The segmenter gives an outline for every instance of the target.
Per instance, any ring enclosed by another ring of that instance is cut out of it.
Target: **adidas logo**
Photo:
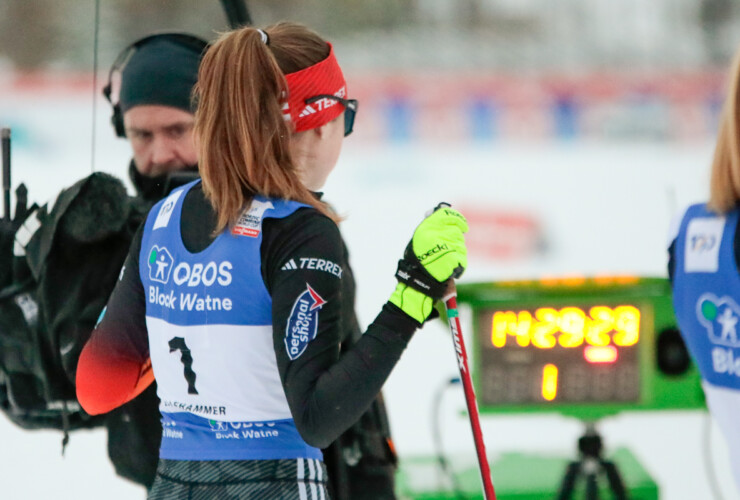
[[[291,259],[280,269],[283,270],[294,270],[298,268],[294,260],[292,259]]]
[[[309,104],[308,104],[300,114],[299,117],[300,118],[316,113],[317,111],[314,107]]]

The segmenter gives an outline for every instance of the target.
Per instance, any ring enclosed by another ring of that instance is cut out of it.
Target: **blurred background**
[[[327,198],[348,218],[342,225],[358,283],[358,312],[362,325],[370,323],[393,289],[395,264],[422,214],[443,199],[460,208],[470,220],[470,265],[462,282],[582,275],[625,274],[665,278],[669,225],[684,205],[707,198],[709,166],[731,58],[740,44],[740,2],[725,0],[247,0],[253,19],[259,27],[287,18],[308,24],[333,43],[348,80],[349,95],[361,100],[355,129],[325,190]],[[43,202],[92,171],[105,171],[125,178],[130,154],[126,141],[116,139],[109,123],[110,107],[100,94],[117,53],[136,39],[157,31],[187,31],[210,39],[228,28],[226,18],[217,0],[1,0],[0,5],[0,124],[13,129],[13,184],[26,183],[31,201]],[[704,411],[626,412],[598,423],[608,449],[627,446],[659,485],[662,499],[736,498],[723,441]],[[437,410],[435,394],[457,370],[447,326],[438,321],[417,334],[384,388],[400,461],[434,454],[434,438],[440,438],[452,464],[474,463],[473,446],[461,391],[449,390]],[[116,477],[106,456],[104,431],[75,432],[62,459],[60,433],[21,430],[0,417],[0,498],[145,498],[144,491]],[[513,451],[575,456],[581,422],[552,414],[484,416],[483,426],[489,455]],[[434,436],[433,417],[441,422],[442,432]],[[469,315],[462,314],[469,335]]]

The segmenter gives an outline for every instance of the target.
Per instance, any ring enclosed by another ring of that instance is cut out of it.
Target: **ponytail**
[[[326,205],[318,200],[301,182],[290,152],[291,124],[284,119],[282,108],[287,96],[286,71],[272,52],[283,53],[280,40],[287,37],[303,59],[307,56],[301,42],[305,37],[311,46],[323,44],[328,54],[328,44],[307,28],[291,23],[283,23],[263,30],[268,35],[268,46],[259,30],[252,28],[244,28],[225,33],[207,50],[200,67],[194,94],[198,106],[195,117],[195,134],[200,150],[199,165],[204,192],[217,213],[216,233],[234,224],[256,194],[306,203],[336,221],[336,217]],[[316,62],[309,58],[305,67]],[[295,64],[295,58],[289,58],[291,63]]]

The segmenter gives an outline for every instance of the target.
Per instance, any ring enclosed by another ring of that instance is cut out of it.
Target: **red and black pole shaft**
[[[456,293],[454,282],[451,280],[447,295],[443,299],[445,305],[455,349],[459,369],[474,440],[484,492],[486,500],[495,500],[496,498],[491,476],[491,472],[486,453],[476,398],[469,369],[468,360],[457,308]]]

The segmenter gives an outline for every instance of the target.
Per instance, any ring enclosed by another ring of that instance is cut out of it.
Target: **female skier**
[[[676,227],[677,232],[669,248],[669,275],[672,281],[674,306],[679,328],[692,357],[699,367],[708,408],[721,429],[728,444],[733,474],[738,489],[740,489],[740,427],[737,423],[737,416],[740,412],[740,334],[738,320],[740,316],[740,232],[738,226],[740,219],[740,102],[740,50],[732,66],[730,85],[723,111],[710,176],[710,194],[708,203],[690,206]]]
[[[76,376],[79,401],[90,414],[105,413],[136,396],[157,378],[163,429],[159,468],[149,499],[211,498],[298,499],[327,498],[325,469],[319,448],[326,446],[359,418],[375,398],[416,329],[430,316],[449,279],[460,275],[467,263],[463,233],[468,229],[462,214],[441,205],[417,227],[399,265],[397,288],[359,341],[340,357],[345,262],[335,215],[316,195],[337,162],[343,138],[351,132],[357,103],[348,98],[347,87],[331,45],[304,26],[282,23],[263,29],[245,28],[222,35],[207,52],[198,72],[196,126],[201,179],[176,190],[154,207],[135,239],[105,313],[81,355]]]

